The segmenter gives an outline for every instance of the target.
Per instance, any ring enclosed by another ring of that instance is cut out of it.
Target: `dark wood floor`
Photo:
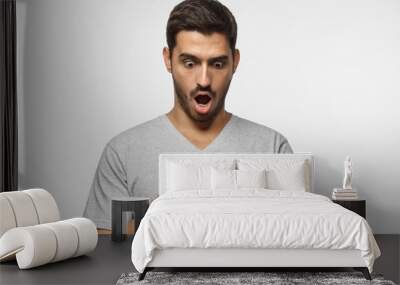
[[[130,256],[131,240],[127,240],[119,243],[115,243],[110,240],[110,236],[100,236],[99,240],[99,244],[96,250],[87,255],[27,270],[19,270],[15,261],[0,264],[0,285],[11,284],[115,284],[121,274],[125,272],[133,272],[134,268],[131,262]],[[400,235],[376,235],[375,237],[382,252],[382,256],[375,261],[374,272],[380,273],[384,274],[385,278],[393,281],[399,284],[400,276]]]
[[[397,284],[400,284],[400,235],[375,235],[375,238],[378,244],[381,251],[381,256],[376,261],[374,267],[374,271],[381,273],[386,277],[384,278],[391,280]]]

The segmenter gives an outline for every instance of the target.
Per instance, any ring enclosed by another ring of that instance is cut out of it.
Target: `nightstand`
[[[356,200],[332,200],[333,202],[338,204],[347,209],[352,211],[356,213],[364,218],[366,218],[366,200],[362,200],[358,199]]]
[[[112,199],[112,241],[123,241],[126,237],[123,233],[123,229],[126,225],[123,225],[123,217],[125,213],[128,213],[131,218],[133,213],[134,217],[135,225],[135,231],[138,229],[139,225],[147,210],[149,206],[150,202],[150,198],[132,197],[130,198],[116,198]]]

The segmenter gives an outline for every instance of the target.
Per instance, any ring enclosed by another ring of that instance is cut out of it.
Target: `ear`
[[[240,60],[240,53],[239,49],[235,49],[233,61],[233,72],[234,74],[236,70]]]
[[[164,47],[163,50],[163,57],[165,65],[169,73],[170,72],[171,74],[172,69],[171,65],[170,52],[168,48],[166,47]]]

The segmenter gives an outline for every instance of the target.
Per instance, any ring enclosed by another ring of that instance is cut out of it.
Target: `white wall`
[[[318,171],[316,185],[318,193],[329,195],[333,187],[340,186],[343,174],[343,160],[347,154],[352,155],[354,166],[354,185],[367,200],[367,218],[375,233],[400,233],[400,184],[399,177],[400,153],[400,116],[398,111],[400,98],[400,1],[343,0],[339,1],[223,1],[235,15],[239,26],[237,46],[241,51],[241,62],[232,82],[227,99],[227,109],[240,116],[267,125],[280,131],[287,137],[296,152],[310,151],[315,154]],[[81,215],[98,160],[105,143],[113,136],[130,127],[169,111],[173,102],[173,87],[170,74],[166,72],[162,60],[162,48],[166,45],[165,28],[170,10],[180,1],[80,0],[17,0],[18,32],[18,53],[20,141],[20,188],[42,187],[50,191],[58,202],[63,218]]]

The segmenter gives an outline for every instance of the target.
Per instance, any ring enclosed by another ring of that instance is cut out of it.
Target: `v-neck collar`
[[[235,115],[231,113],[231,116],[229,120],[222,129],[217,135],[205,148],[201,149],[200,149],[195,145],[179,131],[169,119],[166,113],[162,117],[164,120],[166,124],[172,131],[176,136],[179,139],[184,143],[190,146],[190,148],[194,149],[195,152],[206,152],[208,151],[222,139],[226,133],[231,127],[233,120],[235,120]]]

